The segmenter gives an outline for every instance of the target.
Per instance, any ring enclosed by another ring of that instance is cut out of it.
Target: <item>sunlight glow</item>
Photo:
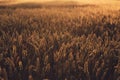
[[[75,1],[80,2],[93,3],[109,3],[117,1],[115,0],[19,0],[16,1],[22,2],[40,2],[53,1]],[[15,1],[17,0],[7,0],[8,1]]]
[[[0,0],[1,3],[2,1],[5,2],[5,1],[10,2],[15,2],[19,3],[30,2],[61,2],[74,1],[80,3],[94,4],[116,4],[120,3],[120,1],[116,0]]]

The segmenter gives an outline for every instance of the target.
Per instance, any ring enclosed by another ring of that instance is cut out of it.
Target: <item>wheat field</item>
[[[120,10],[120,6],[116,7],[109,6],[103,5],[92,5],[88,4],[86,5],[77,5],[73,4],[63,5],[40,5],[36,4],[31,6],[30,2],[29,4],[21,4],[6,6],[0,6],[0,80],[120,80]]]

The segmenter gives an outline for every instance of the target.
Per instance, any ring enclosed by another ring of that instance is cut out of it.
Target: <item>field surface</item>
[[[45,3],[24,3],[10,4],[2,2],[0,4],[0,80],[120,80],[120,5],[116,4],[88,4],[79,4],[76,2],[65,2],[57,3],[53,2]]]

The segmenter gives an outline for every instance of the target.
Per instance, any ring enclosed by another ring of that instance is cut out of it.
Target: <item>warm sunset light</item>
[[[116,2],[116,0],[19,0],[20,2],[24,2],[22,1],[27,2],[41,2],[54,1],[59,1],[57,2],[62,1],[74,1],[87,3],[109,3]]]
[[[120,0],[0,0],[0,80],[120,80]]]
[[[72,1],[84,3],[90,3],[94,4],[98,3],[96,4],[105,3],[115,3],[113,4],[120,2],[117,0],[0,0],[0,2],[4,1],[5,3],[5,1],[10,2],[49,2],[54,1],[58,2],[62,2],[66,1],[64,2],[68,1]]]

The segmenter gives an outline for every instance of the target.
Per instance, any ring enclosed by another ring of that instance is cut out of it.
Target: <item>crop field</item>
[[[58,5],[54,6],[50,5],[40,5],[36,4],[31,6],[29,2],[29,4],[24,4],[10,5],[0,6],[0,80],[120,80],[120,6],[116,7],[107,5],[90,5],[92,4],[80,5],[71,4],[65,5]]]

